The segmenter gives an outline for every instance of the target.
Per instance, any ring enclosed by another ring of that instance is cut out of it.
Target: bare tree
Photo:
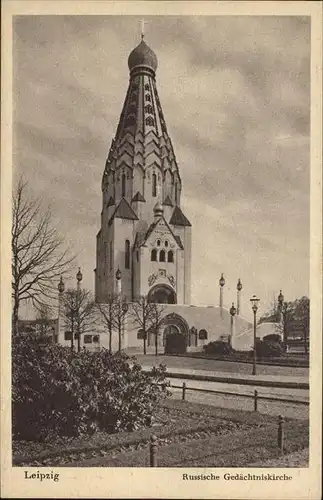
[[[155,336],[155,349],[158,354],[158,334],[161,323],[163,316],[162,314],[164,309],[160,304],[149,302],[147,296],[142,296],[132,303],[131,310],[131,314],[134,324],[141,330],[143,341],[143,350],[145,355],[147,351],[147,339],[150,332],[153,332]]]
[[[310,325],[310,298],[304,296],[297,300],[296,311],[296,315],[301,332],[302,330],[302,334],[304,345],[304,350],[305,354],[308,354],[308,345]]]
[[[81,289],[69,289],[63,293],[62,300],[63,311],[65,323],[65,327],[72,333],[71,342],[71,348],[74,349],[74,336],[77,341],[77,351],[80,352],[81,346],[81,336],[88,332],[92,332],[96,325],[97,316],[96,315],[96,305],[89,290]]]
[[[303,297],[289,302],[285,301],[280,305],[279,303],[274,305],[269,312],[268,312],[260,318],[259,323],[268,322],[272,322],[276,323],[276,333],[281,335],[283,338],[283,342],[285,349],[287,348],[288,338],[292,336],[295,331],[301,330],[302,332],[305,344],[305,352],[307,352],[307,342],[309,331],[309,300],[307,297]]]
[[[50,325],[52,316],[52,311],[49,305],[45,304],[41,304],[39,308],[35,310],[37,311],[37,313],[36,318],[40,327],[40,332],[43,336],[44,335],[48,332],[48,329]]]
[[[117,294],[109,294],[106,299],[104,304],[95,304],[101,316],[103,322],[108,331],[109,339],[109,352],[112,353],[112,341],[113,331],[115,327],[116,317],[118,310],[117,302],[120,300]]]
[[[22,301],[31,301],[34,307],[38,308],[43,304],[47,304],[57,296],[57,282],[60,276],[69,270],[74,258],[69,255],[69,251],[64,246],[64,242],[59,236],[53,222],[53,216],[49,209],[43,211],[41,200],[29,195],[27,183],[21,177],[13,195],[12,218],[12,266],[13,330],[14,334],[18,334],[18,323],[19,307]]]

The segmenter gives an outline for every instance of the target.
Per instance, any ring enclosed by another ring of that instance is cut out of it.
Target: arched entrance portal
[[[172,354],[181,354],[185,353],[187,348],[187,344],[188,326],[185,320],[180,316],[173,313],[166,316],[163,321],[164,329],[163,336],[165,349],[165,353]]]
[[[176,294],[174,290],[172,288],[167,285],[161,284],[163,285],[157,285],[152,288],[149,292],[148,297],[148,301],[151,302],[165,304],[176,304]]]

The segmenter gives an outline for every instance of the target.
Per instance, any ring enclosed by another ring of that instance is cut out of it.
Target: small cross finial
[[[145,35],[144,30],[145,32],[145,23],[144,19],[141,19],[141,39],[143,40]]]

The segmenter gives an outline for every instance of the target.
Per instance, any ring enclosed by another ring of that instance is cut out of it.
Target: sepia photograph
[[[132,15],[16,15],[12,17],[12,112],[11,283],[11,465],[26,483],[58,483],[66,468],[96,468],[107,471],[111,468],[173,468],[182,483],[247,482],[292,482],[292,469],[309,469],[310,445],[310,355],[312,351],[311,292],[311,47],[312,21],[310,15]]]

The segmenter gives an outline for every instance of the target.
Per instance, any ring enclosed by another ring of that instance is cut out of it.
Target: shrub
[[[220,341],[213,341],[204,346],[203,349],[206,354],[229,354],[232,352],[232,348],[230,344],[226,342]]]
[[[280,357],[283,351],[281,344],[276,342],[270,342],[261,340],[257,340],[256,345],[256,352],[257,356],[261,358],[272,357]]]
[[[145,374],[135,358],[131,358],[124,353],[110,354],[106,349],[95,353],[84,350],[78,353],[56,344],[44,343],[40,344],[36,336],[26,336],[13,339],[12,365],[13,387],[12,397],[13,413],[13,436],[20,439],[43,440],[52,436],[77,436],[101,430],[112,433],[121,430],[132,430],[150,424],[157,404],[168,395],[166,376],[166,367],[162,365]]]
[[[266,342],[272,342],[276,343],[281,344],[282,342],[281,336],[278,334],[269,334],[265,336],[264,336],[262,340]]]

